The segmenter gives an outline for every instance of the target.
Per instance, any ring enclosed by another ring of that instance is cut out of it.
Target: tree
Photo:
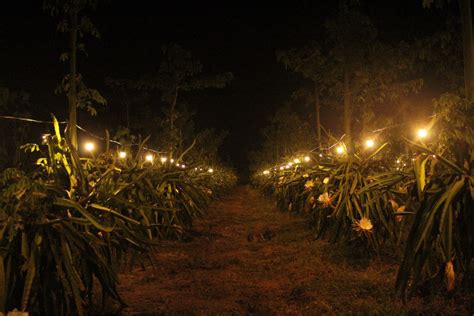
[[[300,152],[312,150],[312,141],[314,137],[309,127],[291,108],[288,104],[278,109],[269,119],[268,124],[261,130],[262,142],[262,146],[261,150],[250,153],[253,164],[253,168],[261,167],[261,165],[274,165],[280,162],[285,157],[291,157]]]
[[[314,104],[315,114],[315,121],[317,140],[317,146],[322,149],[321,134],[320,107],[321,109],[320,98],[321,90],[327,87],[323,87],[326,83],[324,73],[324,66],[326,59],[321,53],[320,49],[313,43],[312,45],[304,47],[300,49],[292,49],[277,52],[277,59],[293,71],[300,74],[305,78],[310,80],[313,86],[313,92],[306,97]]]
[[[69,73],[62,81],[60,87],[55,91],[60,92],[66,92],[68,99],[68,124],[67,128],[70,141],[74,148],[78,148],[77,139],[77,108],[85,108],[93,115],[97,114],[93,104],[96,103],[104,105],[106,101],[97,90],[87,88],[82,81],[82,77],[77,71],[77,51],[86,51],[83,43],[78,42],[78,36],[82,39],[86,33],[94,37],[99,38],[100,34],[90,19],[86,14],[90,10],[95,10],[98,0],[44,0],[44,10],[49,11],[52,16],[59,16],[60,20],[58,26],[58,30],[63,33],[68,33],[69,39],[69,52],[61,54],[60,61],[69,61]]]
[[[233,77],[232,73],[228,72],[212,76],[203,75],[203,66],[200,61],[194,58],[191,53],[175,43],[162,47],[163,56],[157,72],[153,74],[149,74],[138,80],[116,79],[124,83],[134,89],[144,91],[158,91],[161,96],[161,100],[167,105],[168,109],[165,113],[168,122],[169,130],[167,133],[169,138],[169,145],[168,149],[171,156],[178,146],[181,131],[177,128],[175,123],[178,118],[177,104],[180,93],[208,88],[223,88],[231,81]]]
[[[303,47],[282,51],[277,54],[278,60],[284,63],[287,67],[300,74],[312,82],[312,92],[299,92],[298,95],[307,95],[316,105],[316,120],[318,121],[321,104],[333,104],[343,101],[343,128],[345,135],[345,143],[349,151],[353,150],[353,141],[352,136],[354,132],[366,133],[377,122],[382,121],[378,110],[401,102],[401,98],[411,93],[415,93],[421,88],[422,82],[416,75],[416,54],[411,51],[412,46],[405,43],[397,45],[382,44],[377,38],[377,31],[368,18],[359,12],[357,6],[351,6],[345,1],[341,1],[338,15],[334,18],[327,21],[325,25],[325,40],[320,42],[313,42]],[[320,147],[320,123],[316,123],[317,127],[318,143]],[[357,125],[352,123],[359,120]]]

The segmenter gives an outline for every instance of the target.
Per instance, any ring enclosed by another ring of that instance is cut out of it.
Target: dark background
[[[166,1],[109,1],[101,2],[97,10],[91,17],[102,35],[101,40],[91,39],[86,40],[87,58],[81,57],[78,68],[88,86],[99,89],[106,98],[109,91],[104,82],[105,76],[135,78],[156,70],[160,62],[161,46],[171,42],[180,44],[202,62],[206,73],[234,72],[235,78],[226,89],[210,89],[193,93],[190,97],[193,109],[197,112],[196,123],[198,128],[213,127],[219,130],[228,130],[229,134],[221,151],[224,160],[230,161],[240,170],[246,170],[248,151],[259,146],[259,131],[265,124],[265,119],[287,100],[291,94],[301,83],[301,78],[284,69],[275,59],[275,50],[304,45],[309,40],[321,40],[324,21],[336,13],[337,1]],[[34,118],[47,119],[52,111],[64,120],[67,106],[65,95],[54,95],[54,89],[68,69],[59,60],[60,53],[67,50],[67,36],[56,31],[57,20],[42,10],[42,1],[33,1],[14,1],[8,5],[2,4],[0,24],[0,83],[12,88],[24,89],[31,93],[32,106],[30,110]],[[362,11],[369,15],[379,31],[379,38],[384,41],[411,40],[429,33],[443,24],[436,10],[422,9],[422,1],[361,1]],[[97,118],[92,119],[86,115],[81,115],[79,123],[95,131],[105,127],[116,127],[114,123],[124,117],[124,109],[110,101],[106,109],[100,110]],[[331,125],[334,120],[330,111],[323,111],[323,124]],[[102,123],[98,128],[97,120]]]

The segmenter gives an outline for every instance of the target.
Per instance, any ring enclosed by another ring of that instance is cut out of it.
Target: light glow
[[[296,159],[295,157],[294,162],[296,164],[300,163],[300,161],[297,157]]]
[[[305,156],[304,159],[307,163],[308,162],[311,160],[309,156]]]
[[[375,144],[375,143],[372,139],[368,139],[367,141],[366,139],[365,146],[368,148],[372,148]]]
[[[336,149],[336,152],[339,154],[343,154],[345,150],[344,151],[344,147],[340,145],[340,147],[339,145]]]
[[[119,158],[126,158],[127,154],[125,151],[120,151],[119,154]]]
[[[209,173],[213,173],[215,171],[211,168],[209,168],[208,171]]]
[[[165,163],[167,161],[167,157],[161,157],[161,159],[160,159],[162,163]]]
[[[422,139],[427,137],[428,133],[426,129],[420,128],[422,129],[418,129],[417,136],[418,134],[418,137]]]
[[[90,152],[92,152],[95,148],[95,144],[91,142],[87,142],[87,144],[86,142],[84,146],[85,150],[86,150]]]
[[[263,171],[264,176],[265,175],[267,175],[271,172],[268,170],[267,170]]]
[[[153,162],[154,158],[152,154],[148,154],[149,155],[146,155],[145,159],[147,160],[145,161],[152,162]]]

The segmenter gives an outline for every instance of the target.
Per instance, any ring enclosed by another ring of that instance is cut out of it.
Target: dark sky
[[[275,57],[275,50],[304,45],[309,40],[321,39],[323,21],[335,13],[337,1],[296,0],[276,1],[108,1],[101,4],[93,18],[102,35],[101,40],[90,40],[86,42],[89,57],[80,61],[79,68],[89,86],[105,91],[104,78],[108,76],[135,78],[154,71],[159,64],[160,49],[163,44],[175,42],[189,50],[204,64],[206,72],[215,73],[230,71],[234,73],[235,78],[229,87],[221,90],[208,90],[197,94],[192,108],[198,113],[196,118],[198,127],[212,127],[229,130],[229,135],[222,151],[224,156],[240,168],[246,165],[247,150],[258,147],[258,131],[265,125],[265,118],[288,99],[292,91],[299,86],[301,80],[277,63]],[[33,116],[46,119],[51,111],[63,116],[65,107],[65,96],[55,96],[53,91],[65,71],[65,66],[59,62],[58,56],[67,46],[65,36],[56,32],[56,21],[42,11],[42,1],[24,1],[18,0],[2,8],[0,27],[0,83],[11,87],[24,88],[32,93]],[[400,1],[361,1],[363,10],[368,14],[379,29],[381,40],[393,41],[402,39],[409,40],[430,31],[431,27],[439,24],[436,13],[422,8],[420,0]],[[114,115],[121,115],[122,109],[113,108],[115,104],[108,104]],[[107,123],[111,121],[105,112],[100,112],[98,120],[107,118]]]

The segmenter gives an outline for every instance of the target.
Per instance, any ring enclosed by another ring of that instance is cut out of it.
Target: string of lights
[[[155,159],[154,155],[151,153],[162,155],[160,159],[161,164],[169,163],[174,165],[175,161],[172,157],[169,158],[163,155],[164,153],[166,156],[166,152],[162,151],[155,150],[147,147],[142,148],[149,153],[144,157],[146,162],[153,163]],[[10,116],[4,115],[0,115],[0,119],[13,120],[17,121],[21,121],[29,123],[46,124],[54,124],[54,121],[39,120],[30,118]],[[103,137],[97,135],[78,125],[76,125],[78,129],[92,137],[98,140],[103,141],[107,141],[107,139]],[[85,150],[92,153],[96,148],[95,144],[92,142],[87,142],[83,145]],[[124,148],[125,145],[118,141],[114,140],[108,139],[109,142],[120,146]],[[119,151],[118,156],[119,158],[123,159],[127,157],[127,153],[124,151]],[[184,169],[187,165],[176,163],[176,167]],[[214,169],[210,167],[208,168],[206,167],[208,173],[214,173]],[[137,143],[130,143],[132,144],[127,144],[127,146],[141,146]],[[63,125],[68,123],[65,121],[59,121],[58,123]],[[205,169],[196,167],[193,169],[196,170],[202,171]]]
[[[30,123],[47,124],[54,124],[54,122],[52,121],[40,120],[29,118],[12,116],[0,115],[0,119],[13,120],[26,122]],[[76,125],[78,129],[92,137],[98,140],[105,141],[107,140],[103,137],[97,135],[78,125]],[[144,147],[145,150],[159,154],[162,154],[167,152],[159,151],[146,147]],[[126,146],[120,142],[115,140],[109,139],[109,142],[121,146]],[[128,145],[131,146],[138,146],[141,144],[136,143],[132,143]],[[62,124],[67,124],[67,122],[65,121],[60,121],[57,123]]]
[[[308,151],[311,153],[319,151],[319,156],[322,157],[322,151],[329,151],[335,147],[336,147],[336,154],[344,154],[346,150],[343,140],[346,135],[344,133],[339,139],[334,142],[330,147],[316,147]],[[22,121],[30,123],[49,124],[54,124],[54,122],[29,118],[12,116],[0,115],[0,119]],[[407,122],[392,125],[377,129],[372,131],[373,134],[382,132],[389,129],[433,118],[438,114],[434,114],[423,119],[414,120]],[[278,167],[281,170],[288,169],[294,165],[292,164],[298,164],[302,162],[299,158],[295,158],[289,163],[273,167],[273,170],[277,170]],[[107,141],[107,139],[97,135],[78,125],[76,125],[78,129],[96,139],[103,141]],[[428,133],[427,129],[420,128],[417,132],[418,137],[421,139],[427,137]],[[90,152],[94,151],[95,145],[91,142],[85,143],[85,149]],[[374,147],[375,143],[373,139],[366,139],[365,144],[366,148],[370,148]],[[155,150],[147,147],[143,147],[146,151],[157,154],[166,154],[166,152]],[[152,164],[154,160],[154,156],[151,154],[147,154],[144,159]],[[125,145],[118,141],[109,139],[109,142],[123,147]],[[119,151],[119,158],[125,158],[127,154],[125,151]],[[162,165],[169,159],[164,156],[160,158]],[[308,156],[305,156],[303,161],[308,162],[312,159]],[[139,146],[140,144],[136,143],[132,143],[128,146]],[[266,170],[262,173],[266,175],[270,173],[269,170]],[[185,168],[185,164],[181,165],[177,164],[178,167]],[[60,121],[59,124],[65,124],[68,122]],[[170,158],[170,163],[174,163],[174,159]],[[208,172],[212,173],[213,169],[209,168]]]
[[[319,150],[319,157],[323,157],[322,151],[329,151],[336,146],[336,152],[338,155],[342,155],[346,153],[347,149],[343,141],[345,134],[344,134],[334,143],[328,147],[316,147],[308,152],[312,153]],[[283,171],[283,170],[291,168],[295,164],[297,165],[301,163],[301,161],[298,157],[294,159],[290,159],[290,162],[276,165],[271,168],[275,171],[279,170]],[[434,114],[424,119],[412,120],[412,121],[399,124],[396,124],[372,131],[372,133],[376,133],[381,132],[388,129],[408,124],[415,122],[424,121],[428,118],[433,119],[438,115]],[[416,133],[418,139],[422,140],[428,137],[428,132],[429,128],[419,128]],[[369,137],[364,143],[367,149],[373,148],[375,145],[375,141]],[[262,172],[263,175],[269,175],[271,170],[267,169]],[[308,156],[304,156],[304,162],[308,162],[312,159]],[[432,119],[430,126],[434,123]],[[401,163],[398,159],[396,163]]]

